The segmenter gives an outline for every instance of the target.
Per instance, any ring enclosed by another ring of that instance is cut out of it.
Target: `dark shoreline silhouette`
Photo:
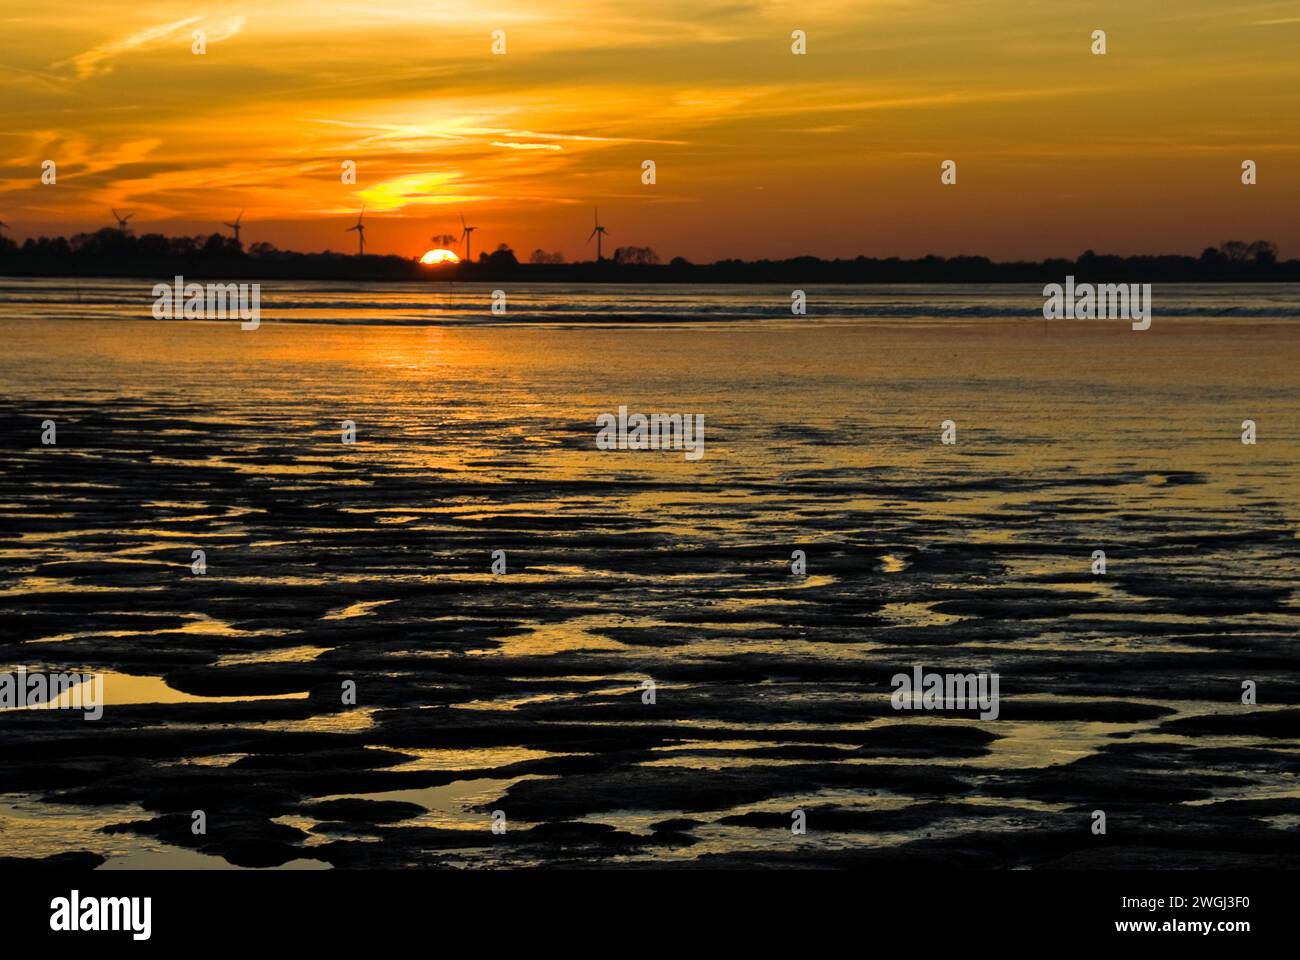
[[[1279,260],[1273,243],[1232,241],[1205,250],[1199,257],[1165,254],[1124,257],[1087,251],[1075,259],[1056,258],[1039,261],[996,262],[982,256],[833,259],[803,256],[779,260],[723,260],[699,265],[677,257],[665,264],[619,262],[610,259],[569,263],[520,263],[505,245],[475,261],[430,266],[396,255],[356,255],[283,251],[258,243],[248,248],[224,235],[170,238],[157,234],[136,235],[108,228],[93,234],[27,240],[20,245],[0,236],[0,275],[20,277],[184,277],[199,279],[282,279],[410,282],[414,281],[582,283],[587,282],[701,284],[741,283],[860,284],[887,283],[1003,283],[1054,282],[1070,274],[1083,282],[1300,282],[1300,259]]]

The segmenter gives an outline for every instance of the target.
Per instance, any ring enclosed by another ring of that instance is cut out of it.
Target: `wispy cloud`
[[[498,141],[489,141],[490,145],[496,147],[518,150],[540,150],[561,151],[564,149],[557,144],[529,143]]]
[[[179,33],[206,21],[204,16],[193,16],[157,25],[103,43],[72,57],[52,65],[51,69],[60,69],[68,66],[72,67],[78,79],[88,79],[111,72],[117,59],[140,49],[154,47],[174,40]],[[247,20],[241,15],[207,30],[206,42],[219,43],[238,34]]]
[[[106,203],[139,211],[140,228],[207,230],[245,208],[272,241],[310,249],[340,242],[331,218],[368,204],[377,217],[373,249],[410,252],[460,205],[484,228],[474,239],[550,249],[587,236],[592,204],[617,220],[620,242],[653,243],[665,254],[780,252],[786,242],[822,252],[929,250],[936,235],[992,253],[1028,253],[1014,236],[1071,247],[1100,242],[1083,227],[1096,211],[1042,203],[1043,197],[1103,195],[1179,247],[1193,215],[1216,235],[1240,218],[1287,249],[1300,248],[1300,217],[1286,179],[1300,164],[1293,138],[1269,130],[1293,115],[1300,78],[1295,0],[1182,0],[1176,5],[1131,4],[1106,16],[1111,53],[1094,58],[1074,4],[994,0],[659,0],[648,7],[614,0],[261,0],[141,0],[133,5],[69,0],[27,6],[0,23],[0,185],[7,219],[72,231],[99,226]],[[1270,161],[1259,194],[1235,188],[1233,153]],[[937,194],[939,157],[961,163],[962,188]],[[191,56],[191,31],[205,29],[210,56]],[[58,161],[58,187],[40,184],[40,163]],[[791,54],[790,31],[808,30],[808,55]],[[491,32],[506,30],[509,54],[492,55]],[[656,160],[658,184],[641,184],[641,163]],[[356,162],[356,183],[339,180],[344,160]]]

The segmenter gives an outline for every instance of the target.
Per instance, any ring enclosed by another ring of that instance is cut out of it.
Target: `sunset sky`
[[[582,259],[596,204],[613,245],[652,245],[663,258],[984,254],[995,258],[1073,256],[1088,248],[1116,253],[1189,252],[1230,238],[1275,240],[1288,257],[1300,257],[1300,2],[1075,2],[1064,0],[848,0],[780,2],[741,0],[502,0],[498,2],[156,2],[0,0],[0,215],[16,238],[109,226],[109,207],[135,212],[136,232],[208,233],[246,207],[244,240],[306,250],[354,250],[356,235],[343,232],[367,203],[367,251],[418,256],[434,234],[459,233],[459,214],[476,226],[475,252],[508,242],[522,258],[538,247]],[[1241,185],[1241,161],[1259,163],[1258,186]],[[40,185],[41,161],[58,162],[58,185]],[[940,185],[940,162],[958,162],[957,186]],[[1106,30],[1108,55],[1092,56],[1090,33]],[[789,50],[794,29],[807,31],[807,56]],[[191,54],[192,30],[207,31],[207,54]],[[657,162],[657,185],[641,184],[641,162]],[[340,183],[342,161],[356,161],[357,185]],[[506,31],[506,55],[491,54],[493,30]]]

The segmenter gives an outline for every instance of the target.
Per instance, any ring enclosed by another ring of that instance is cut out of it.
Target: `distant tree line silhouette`
[[[724,260],[699,265],[677,257],[664,264],[651,247],[618,247],[612,259],[565,263],[561,254],[536,250],[524,265],[506,243],[470,262],[424,266],[416,259],[390,255],[353,255],[334,252],[306,253],[280,250],[266,241],[245,246],[224,234],[170,237],[108,228],[73,236],[29,238],[20,244],[0,235],[0,274],[15,276],[101,276],[284,279],[612,282],[729,283],[892,283],[1057,282],[1069,274],[1081,282],[1215,282],[1300,281],[1300,260],[1281,260],[1277,246],[1270,241],[1227,241],[1195,257],[1183,255],[1116,256],[1087,251],[1074,260],[1059,258],[1040,261],[996,262],[982,256],[826,259],[804,256],[780,260]]]

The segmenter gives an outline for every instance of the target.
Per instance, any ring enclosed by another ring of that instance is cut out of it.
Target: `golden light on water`
[[[452,251],[441,248],[428,250],[419,260],[423,264],[456,263],[461,259]]]

